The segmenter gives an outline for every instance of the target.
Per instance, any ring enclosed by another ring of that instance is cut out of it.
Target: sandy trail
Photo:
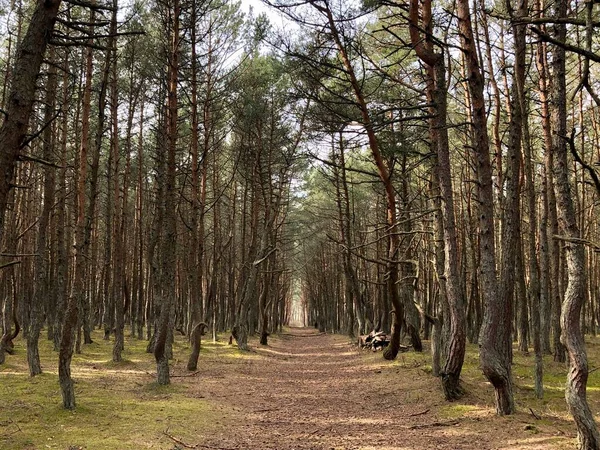
[[[377,354],[355,350],[344,337],[320,334],[315,329],[297,329],[270,339],[268,347],[255,347],[255,351],[225,366],[216,361],[205,366],[200,378],[185,380],[198,394],[223,408],[227,423],[222,432],[209,436],[200,436],[197,448],[228,449],[446,449],[543,449],[573,448],[572,442],[564,432],[536,425],[534,433],[526,428],[532,419],[525,413],[507,418],[497,418],[489,408],[484,414],[447,415],[448,404],[443,400],[437,380],[427,375],[421,368],[386,362]]]

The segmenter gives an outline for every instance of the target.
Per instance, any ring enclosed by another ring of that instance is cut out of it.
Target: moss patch
[[[439,413],[440,417],[448,419],[454,419],[461,418],[468,415],[470,413],[482,409],[474,405],[464,404],[456,404],[452,403],[440,407]]]
[[[171,448],[174,443],[164,432],[189,442],[198,442],[202,437],[220,431],[225,425],[225,411],[210,401],[194,395],[188,384],[189,378],[173,378],[170,386],[158,386],[154,380],[155,365],[152,355],[145,353],[146,342],[128,338],[123,362],[112,363],[112,342],[102,340],[101,333],[95,333],[93,344],[84,346],[82,355],[74,355],[72,368],[75,385],[77,407],[73,412],[62,409],[56,364],[57,354],[52,351],[51,344],[45,340],[39,341],[44,373],[33,378],[28,376],[23,340],[16,342],[16,354],[8,357],[7,364],[0,366],[1,385],[0,392],[0,449],[44,448],[115,449]],[[185,374],[185,369],[179,361],[187,360],[188,345],[180,338],[175,346],[171,372]],[[220,344],[206,344],[205,353],[223,353],[220,357],[238,357],[235,350]]]

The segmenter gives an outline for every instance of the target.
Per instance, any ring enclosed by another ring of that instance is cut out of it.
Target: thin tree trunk
[[[125,174],[122,185],[119,175],[119,164],[120,160],[118,118],[118,89],[116,39],[112,39],[111,62],[111,123],[112,127],[111,136],[111,151],[113,155],[113,180],[114,224],[113,230],[106,230],[110,233],[114,233],[114,237],[113,284],[113,290],[112,295],[114,306],[115,339],[113,347],[112,358],[114,362],[122,361],[122,352],[124,348],[125,306],[125,285],[126,263],[125,226],[126,208],[128,193],[127,173]],[[117,21],[118,7],[117,0],[113,0],[113,8],[110,29],[110,34],[114,36],[117,31]],[[132,114],[133,106],[130,106],[127,129],[128,137],[128,144],[132,123]],[[120,201],[120,191],[123,187],[123,202]],[[129,156],[129,144],[126,149]]]
[[[511,369],[511,330],[512,322],[511,297],[513,285],[508,282],[514,278],[514,264],[510,268],[509,261],[514,261],[515,244],[513,227],[517,227],[517,221],[511,216],[511,224],[503,227],[507,240],[505,248],[509,254],[503,254],[503,288],[501,292],[497,281],[494,212],[494,201],[491,165],[489,151],[489,139],[487,133],[486,103],[483,93],[483,79],[475,46],[468,0],[457,0],[457,11],[462,47],[467,63],[467,75],[472,102],[474,140],[473,144],[477,159],[477,169],[479,188],[479,217],[481,250],[480,269],[481,291],[485,307],[484,318],[480,335],[480,356],[482,371],[495,388],[496,410],[499,415],[512,414],[514,410]],[[513,166],[512,183],[518,183],[517,155],[513,153],[511,160]],[[519,201],[514,189],[510,194],[512,198],[506,201]]]
[[[34,296],[30,311],[29,330],[27,337],[27,357],[30,376],[35,376],[42,372],[40,361],[38,342],[43,320],[43,306],[50,293],[49,274],[49,256],[46,249],[48,237],[51,210],[54,204],[55,192],[55,169],[45,164],[44,169],[43,206],[39,224],[35,265],[35,281]],[[57,84],[56,66],[51,65],[48,72],[47,89],[45,102],[44,123],[49,125],[44,132],[43,153],[43,159],[49,162],[53,161],[54,129],[50,124],[54,115]],[[51,48],[48,58],[52,64],[54,58],[54,52]]]
[[[164,235],[161,248],[161,278],[162,298],[154,354],[157,365],[157,384],[165,385],[170,383],[170,379],[167,348],[172,322],[172,313],[176,298],[177,218],[176,154],[178,133],[178,86],[180,39],[179,17],[181,13],[179,0],[173,0],[172,4],[167,9],[167,16],[169,47],[169,57],[167,95],[167,150],[164,216]]]

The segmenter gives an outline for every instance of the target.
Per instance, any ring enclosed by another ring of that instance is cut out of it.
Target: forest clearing
[[[394,362],[382,361],[380,352],[359,350],[343,336],[320,333],[314,329],[291,328],[271,338],[267,348],[252,340],[252,352],[243,352],[221,340],[216,343],[205,342],[201,354],[202,365],[196,373],[184,369],[190,347],[184,338],[178,338],[174,347],[173,381],[169,387],[155,384],[155,367],[152,355],[145,353],[145,342],[128,337],[123,362],[111,362],[111,344],[100,339],[74,360],[73,369],[80,406],[73,412],[63,410],[60,405],[55,358],[48,343],[41,345],[42,359],[47,371],[39,377],[28,378],[23,345],[19,341],[16,354],[0,370],[3,381],[0,393],[0,448],[7,450],[36,449],[182,449],[191,448],[220,450],[355,449],[371,450],[432,449],[472,450],[503,449],[542,450],[574,448],[576,430],[564,403],[565,365],[548,361],[545,400],[536,400],[533,394],[532,355],[515,354],[514,373],[518,401],[516,414],[503,417],[495,416],[491,396],[492,389],[480,373],[476,346],[469,346],[463,373],[466,395],[459,401],[447,403],[439,384],[431,375],[430,353],[405,352]],[[589,401],[596,410],[600,405],[600,372],[590,374]],[[600,338],[591,338],[588,349],[593,358],[600,358]]]

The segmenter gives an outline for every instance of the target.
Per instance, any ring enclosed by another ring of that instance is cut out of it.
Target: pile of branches
[[[370,349],[373,351],[382,350],[390,344],[390,340],[385,332],[381,331],[377,332],[373,331],[371,333],[359,337],[359,347],[365,349]]]

